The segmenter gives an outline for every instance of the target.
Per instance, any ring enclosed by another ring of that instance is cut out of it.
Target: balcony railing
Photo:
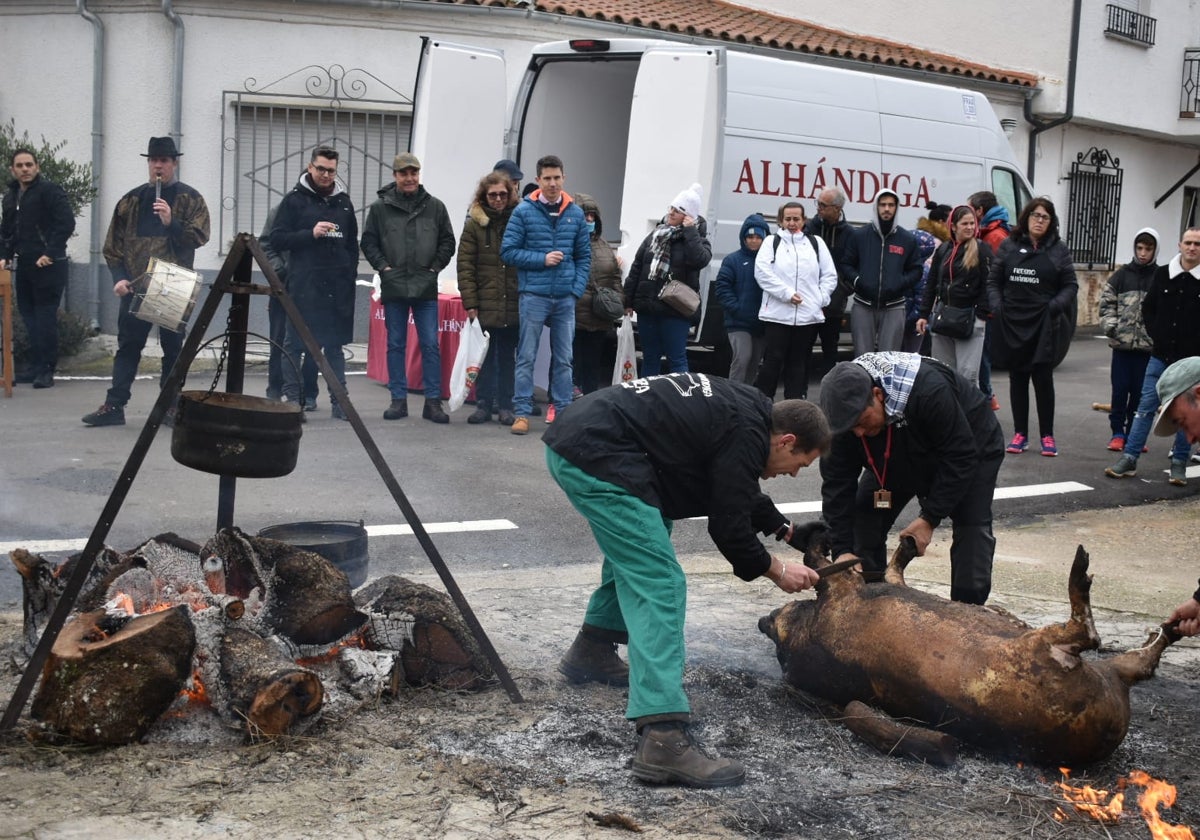
[[[1105,34],[1114,36],[1146,46],[1153,46],[1155,42],[1156,19],[1123,7],[1112,4],[1107,4],[1107,26],[1105,30]]]
[[[1185,50],[1184,56],[1181,89],[1180,110],[1180,118],[1197,118],[1200,114],[1200,49],[1194,48]]]

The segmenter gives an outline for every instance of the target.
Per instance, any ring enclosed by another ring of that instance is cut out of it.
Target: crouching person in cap
[[[1003,433],[988,401],[977,387],[944,364],[915,354],[885,352],[863,354],[852,362],[839,362],[821,382],[820,402],[834,434],[830,453],[821,459],[823,511],[835,560],[858,556],[868,579],[879,579],[886,566],[886,534],[911,499],[918,499],[918,515],[899,534],[915,538],[918,556],[924,554],[934,531],[947,517],[954,523],[951,550],[951,600],[983,605],[989,596],[995,541],[992,530],[992,499],[1004,453]]]
[[[603,555],[600,585],[591,596],[582,629],[558,667],[572,682],[598,682],[629,687],[626,717],[635,721],[640,736],[632,765],[633,775],[645,781],[704,787],[739,785],[745,778],[741,762],[708,756],[696,745],[689,730],[690,707],[683,688],[686,581],[670,541],[673,520],[707,515],[709,535],[743,581],[764,577],[789,594],[813,586],[819,577],[796,556],[790,559],[768,553],[755,533],[771,534],[801,550],[821,524],[793,528],[760,488],[759,479],[795,474],[825,451],[831,439],[827,422],[815,405],[797,399],[776,404],[750,386],[690,372],[633,380],[583,396],[562,413],[544,435],[549,472],[588,523]],[[616,655],[615,644],[628,644],[629,666]]]

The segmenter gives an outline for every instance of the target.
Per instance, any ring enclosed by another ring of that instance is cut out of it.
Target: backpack
[[[773,233],[773,243],[771,264],[774,263],[780,243],[782,238],[780,232]],[[819,261],[820,250],[817,243],[817,238],[814,234],[805,232],[805,235],[814,251],[817,255]]]

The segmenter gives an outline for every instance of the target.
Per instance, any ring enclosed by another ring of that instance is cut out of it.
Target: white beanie
[[[693,183],[690,187],[677,195],[671,202],[671,206],[694,218],[699,218],[701,209],[702,187],[699,183]]]

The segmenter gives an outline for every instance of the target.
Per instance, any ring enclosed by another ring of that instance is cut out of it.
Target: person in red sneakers
[[[1106,283],[1099,300],[1100,323],[1112,349],[1110,376],[1112,391],[1109,417],[1112,436],[1107,448],[1111,451],[1123,451],[1141,396],[1143,380],[1153,345],[1142,316],[1142,306],[1157,267],[1156,258],[1159,234],[1152,228],[1143,228],[1135,235],[1133,260],[1113,273]]]
[[[1010,373],[1010,401],[1015,433],[1006,451],[1011,454],[1023,453],[1028,447],[1029,417],[1029,387],[1032,380],[1037,408],[1042,455],[1052,457],[1058,454],[1054,433],[1055,395],[1053,377],[1056,334],[1068,328],[1078,285],[1071,251],[1059,236],[1059,221],[1053,204],[1047,197],[1031,199],[1021,211],[1013,234],[1002,243],[989,271],[988,292],[990,308],[996,321],[996,350],[1007,362]]]

